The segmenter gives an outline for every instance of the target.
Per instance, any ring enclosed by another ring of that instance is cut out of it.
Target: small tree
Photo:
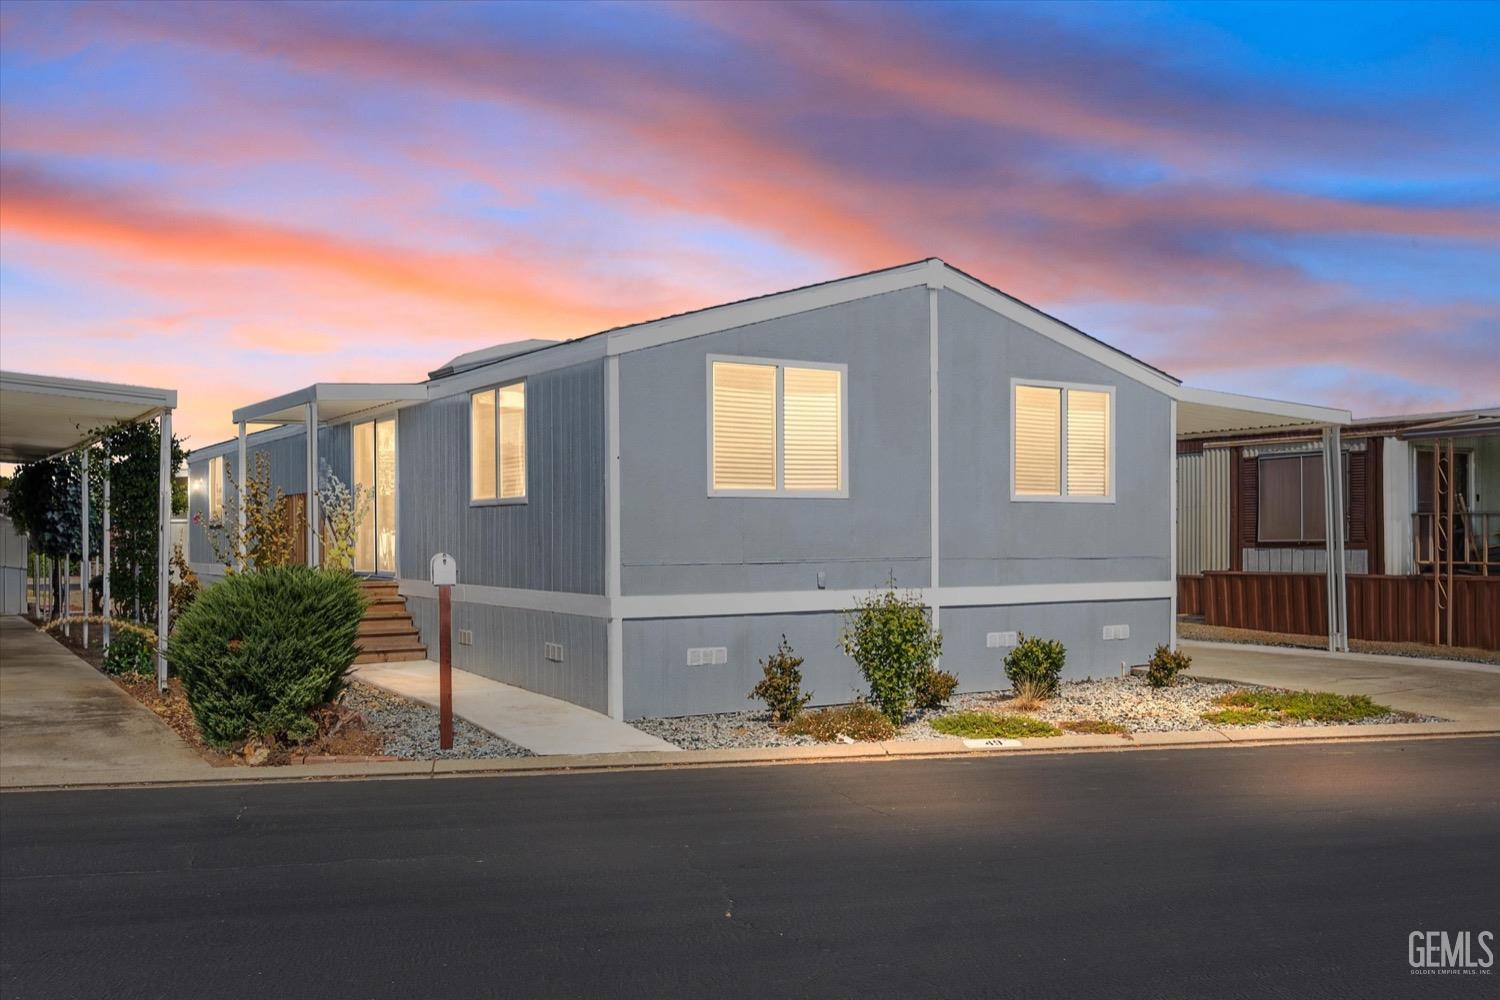
[[[1161,688],[1174,685],[1179,673],[1191,666],[1191,659],[1186,653],[1175,651],[1164,645],[1158,645],[1147,667],[1146,678],[1152,688]]]
[[[254,467],[242,489],[232,471],[228,472],[229,481],[234,488],[225,501],[222,517],[206,519],[195,517],[195,522],[202,524],[216,560],[225,566],[227,575],[235,574],[239,550],[243,544],[246,569],[259,570],[290,565],[295,545],[294,528],[286,514],[284,491],[273,483],[269,456],[264,451],[256,453]]]
[[[860,601],[855,608],[845,613],[845,626],[840,632],[839,647],[856,662],[870,687],[870,697],[884,716],[898,726],[912,704],[918,680],[930,669],[941,652],[942,636],[932,628],[928,606],[912,593],[898,594],[892,578],[883,591],[873,593]]]
[[[327,569],[353,570],[359,527],[368,513],[370,504],[369,491],[362,485],[356,485],[352,491],[344,484],[325,462],[318,492],[320,512],[322,516],[322,563]]]
[[[769,658],[761,661],[764,677],[750,692],[749,698],[763,700],[770,712],[772,720],[776,722],[784,722],[796,717],[812,698],[812,692],[804,694],[801,690],[802,677],[800,666],[804,661],[802,657],[796,656],[784,633],[777,649]]]

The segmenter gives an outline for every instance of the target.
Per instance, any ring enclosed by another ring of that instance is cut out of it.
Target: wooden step
[[[428,658],[425,648],[412,649],[372,651],[360,653],[354,660],[354,664],[401,662],[423,660]]]
[[[397,593],[399,588],[397,582],[393,580],[366,580],[361,583],[362,588],[367,594],[380,593]]]
[[[368,607],[396,606],[405,607],[405,599],[395,592],[367,591],[365,595]]]
[[[380,651],[402,649],[416,649],[425,650],[425,646],[421,643],[420,638],[412,634],[400,634],[396,635],[380,635],[366,636],[358,638],[356,643],[362,651]]]
[[[413,636],[417,635],[419,631],[409,616],[393,617],[387,618],[366,618],[361,621],[357,633],[360,637],[382,635],[389,635],[408,634]]]
[[[397,619],[404,620],[410,620],[410,616],[404,604],[390,604],[392,605],[373,606],[367,609],[363,618],[364,621],[387,620]]]

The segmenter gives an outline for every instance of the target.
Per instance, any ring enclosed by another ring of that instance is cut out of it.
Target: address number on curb
[[[1019,740],[1002,738],[989,738],[987,739],[964,739],[963,743],[967,749],[974,749],[1017,748],[1023,746]]]

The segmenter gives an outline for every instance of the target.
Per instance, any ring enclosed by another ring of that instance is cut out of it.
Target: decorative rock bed
[[[420,760],[439,759],[484,759],[535,756],[531,751],[459,718],[454,718],[454,746],[445,752],[439,748],[439,713],[436,708],[396,695],[357,681],[351,681],[344,697],[348,707],[365,715],[367,727],[380,733],[384,739],[383,754],[406,759]]]
[[[1174,686],[1154,690],[1141,677],[1132,677],[1063,682],[1056,696],[1035,710],[1021,713],[1053,723],[1091,719],[1119,724],[1134,732],[1194,731],[1214,728],[1200,716],[1218,708],[1214,699],[1235,690],[1255,690],[1253,686],[1180,678]],[[763,712],[748,712],[636,720],[635,727],[686,749],[718,749],[808,745],[814,742],[810,737],[784,736]],[[1011,712],[1009,691],[960,694],[941,710],[913,714],[902,726],[895,740],[947,738],[931,729],[928,719],[957,711]],[[1435,717],[1396,712],[1362,721],[1362,725],[1442,721]],[[1264,726],[1315,726],[1337,724],[1316,722],[1265,722]]]

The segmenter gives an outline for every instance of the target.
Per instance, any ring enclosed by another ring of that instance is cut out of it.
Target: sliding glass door
[[[354,484],[363,499],[364,511],[357,530],[355,550],[355,568],[357,572],[388,575],[394,575],[396,568],[396,431],[394,417],[356,424],[353,429],[352,458]]]

